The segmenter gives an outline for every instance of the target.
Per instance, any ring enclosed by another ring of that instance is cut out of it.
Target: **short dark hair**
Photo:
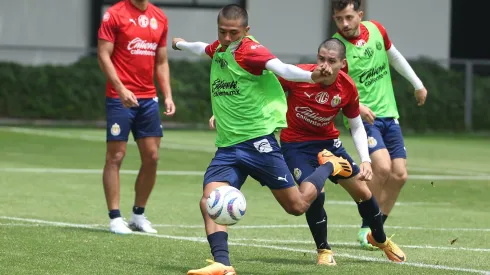
[[[217,20],[219,24],[219,21],[221,17],[222,17],[229,20],[236,20],[241,19],[242,21],[242,26],[247,27],[248,25],[248,12],[242,7],[236,4],[231,4],[224,6],[220,11]]]
[[[341,11],[345,9],[348,6],[352,4],[355,11],[359,11],[360,9],[361,4],[361,0],[332,0],[331,3],[332,12],[334,13],[336,11]]]
[[[328,50],[334,50],[338,51],[338,57],[341,59],[345,59],[346,57],[346,48],[344,43],[340,40],[336,38],[328,38],[319,45],[318,50],[318,54],[322,48],[324,48]]]

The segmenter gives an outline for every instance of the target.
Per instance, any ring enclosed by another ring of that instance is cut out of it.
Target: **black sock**
[[[218,262],[226,266],[231,266],[229,258],[228,243],[227,244],[228,236],[227,232],[219,231],[209,235],[208,236],[207,238],[210,245],[212,255],[213,255],[215,263],[216,262]]]
[[[318,167],[310,176],[306,178],[303,182],[310,182],[315,185],[316,188],[318,192],[319,195],[324,186],[326,181],[330,176],[333,172],[333,167],[332,163],[328,162]]]
[[[383,224],[382,215],[376,200],[373,195],[369,200],[364,201],[358,204],[358,209],[360,214],[363,219],[367,221],[371,230],[374,240],[379,243],[384,243],[386,240],[386,236],[383,228]]]
[[[120,210],[118,209],[114,209],[109,211],[109,215],[110,219],[113,219],[121,217]]]
[[[324,208],[325,197],[325,193],[320,193],[316,199],[311,205],[306,214],[306,219],[311,232],[313,237],[316,244],[317,249],[327,249],[332,250],[327,241],[327,216],[326,212]]]
[[[382,216],[383,224],[384,224],[388,217],[388,215],[382,214]]]
[[[366,219],[362,219],[362,223],[361,228],[369,228],[369,223]]]
[[[142,207],[133,206],[133,213],[137,215],[141,215],[144,214],[145,209],[146,208]]]

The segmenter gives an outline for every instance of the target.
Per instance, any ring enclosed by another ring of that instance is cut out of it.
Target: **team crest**
[[[377,50],[382,50],[382,45],[380,41],[378,41],[377,40],[376,45]]]
[[[368,141],[368,147],[370,148],[374,148],[377,144],[377,143],[376,139],[370,136],[367,141]]]
[[[328,102],[329,98],[329,94],[326,92],[320,92],[315,96],[315,100],[320,104],[326,104],[324,103]]]
[[[158,25],[157,21],[153,16],[150,21],[150,27],[155,30],[158,28]]]
[[[294,168],[294,176],[296,180],[299,180],[300,176],[301,178],[302,172],[299,168],[298,168]]]
[[[114,136],[118,136],[120,134],[121,130],[119,124],[115,123],[114,123],[111,128],[111,130],[110,130],[112,135]]]
[[[331,102],[331,106],[334,107],[338,106],[341,102],[341,98],[340,95],[335,95],[332,100]]]
[[[140,15],[138,18],[138,23],[142,28],[146,28],[148,26],[149,22],[149,21],[148,17],[144,15]]]

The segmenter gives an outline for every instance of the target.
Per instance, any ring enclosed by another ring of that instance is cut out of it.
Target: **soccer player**
[[[239,189],[249,175],[271,190],[277,200],[287,213],[295,215],[303,214],[321,191],[327,178],[331,175],[341,174],[347,177],[352,173],[350,163],[332,155],[298,188],[284,160],[274,134],[277,129],[286,127],[286,113],[287,105],[285,95],[275,74],[292,81],[307,82],[323,82],[331,72],[331,68],[326,64],[320,65],[312,71],[306,71],[292,65],[283,63],[252,37],[248,35],[248,15],[246,10],[237,5],[227,5],[218,13],[218,40],[211,44],[200,42],[191,43],[179,38],[173,38],[172,45],[174,49],[188,51],[200,56],[208,56],[212,58],[210,82],[212,109],[216,119],[217,129],[216,145],[218,149],[204,176],[204,186],[200,206],[204,221],[207,237],[214,260],[211,264],[203,268],[189,271],[188,274],[234,275],[235,271],[230,262],[228,248],[226,226],[217,225],[208,215],[206,209],[206,201],[212,191],[219,186],[230,185]],[[332,154],[324,152],[327,156]]]
[[[406,259],[404,254],[384,233],[381,213],[375,198],[369,189],[365,181],[371,180],[372,174],[366,134],[360,114],[359,105],[359,98],[356,86],[350,77],[340,69],[345,66],[345,45],[339,40],[335,38],[330,38],[321,43],[318,49],[317,64],[301,64],[297,66],[303,69],[312,71],[316,66],[326,63],[332,68],[333,73],[323,83],[301,83],[293,82],[280,78],[281,85],[288,94],[287,99],[288,104],[287,119],[288,127],[280,132],[281,149],[289,169],[299,184],[314,172],[318,166],[317,157],[318,152],[325,148],[334,155],[347,160],[352,166],[353,173],[346,177],[342,175],[331,176],[330,180],[341,185],[351,196],[356,203],[361,217],[367,221],[372,230],[368,238],[372,244],[383,249],[390,260],[403,263]],[[331,248],[327,241],[327,215],[324,209],[325,193],[321,192],[306,213],[307,222],[317,247],[318,257],[317,264],[330,265],[336,265]],[[344,148],[339,138],[339,132],[335,127],[333,122],[340,109],[348,120],[354,142],[361,161],[360,166],[356,165]],[[325,155],[320,159],[320,164],[324,163],[330,156]]]
[[[171,116],[175,113],[175,109],[170,86],[166,43],[168,28],[167,18],[162,10],[153,5],[147,0],[126,0],[121,1],[109,8],[103,17],[98,36],[98,58],[101,69],[107,77],[106,98],[107,133],[107,145],[106,158],[103,176],[103,183],[110,221],[109,226],[111,232],[121,234],[130,234],[132,230],[153,233],[157,232],[144,215],[145,207],[156,180],[158,153],[162,131],[157,94],[154,79],[155,72],[165,99],[166,115]],[[119,172],[126,150],[126,145],[131,131],[139,149],[142,164],[135,183],[135,199],[133,209],[133,214],[128,225],[122,217],[119,209],[120,197],[120,181]]]
[[[345,43],[347,50],[347,64],[344,70],[352,77],[358,89],[361,106],[360,111],[368,137],[369,154],[372,160],[373,178],[369,186],[374,195],[377,199],[385,222],[393,207],[399,194],[407,179],[406,159],[407,155],[401,130],[398,120],[399,116],[390,75],[390,65],[413,85],[415,92],[415,97],[419,106],[424,105],[427,95],[427,91],[407,61],[391,42],[385,29],[381,24],[375,21],[361,21],[364,13],[360,10],[361,0],[331,0],[333,18],[339,31],[333,36]],[[363,248],[372,249],[367,240],[369,229],[368,221],[364,220],[358,235],[358,240]]]

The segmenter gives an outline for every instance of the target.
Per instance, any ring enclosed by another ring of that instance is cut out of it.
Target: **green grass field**
[[[105,134],[104,130],[17,128],[0,128],[0,263],[0,274],[185,274],[188,269],[202,267],[211,256],[205,236],[198,205],[201,194],[203,173],[214,154],[214,132],[167,131],[162,142],[158,181],[147,208],[146,214],[160,232],[155,235],[136,234],[128,236],[115,235],[108,232],[108,220],[101,180],[101,171],[104,162]],[[390,263],[380,251],[361,251],[355,241],[360,219],[355,205],[343,189],[330,183],[326,184],[327,200],[325,207],[329,216],[329,240],[333,246],[338,267],[315,266],[315,247],[304,217],[288,216],[275,201],[270,191],[249,178],[242,190],[247,199],[247,213],[240,223],[230,228],[230,249],[232,262],[239,274],[360,274],[458,274],[467,273],[490,274],[490,205],[488,196],[490,188],[490,143],[486,138],[451,138],[418,136],[405,138],[408,153],[409,179],[394,210],[387,221],[386,230],[407,254],[408,262],[402,265]],[[131,142],[123,165],[121,179],[121,210],[129,220],[133,197],[133,185],[139,165],[139,157],[136,146]],[[352,141],[344,135],[343,144],[357,160]]]

